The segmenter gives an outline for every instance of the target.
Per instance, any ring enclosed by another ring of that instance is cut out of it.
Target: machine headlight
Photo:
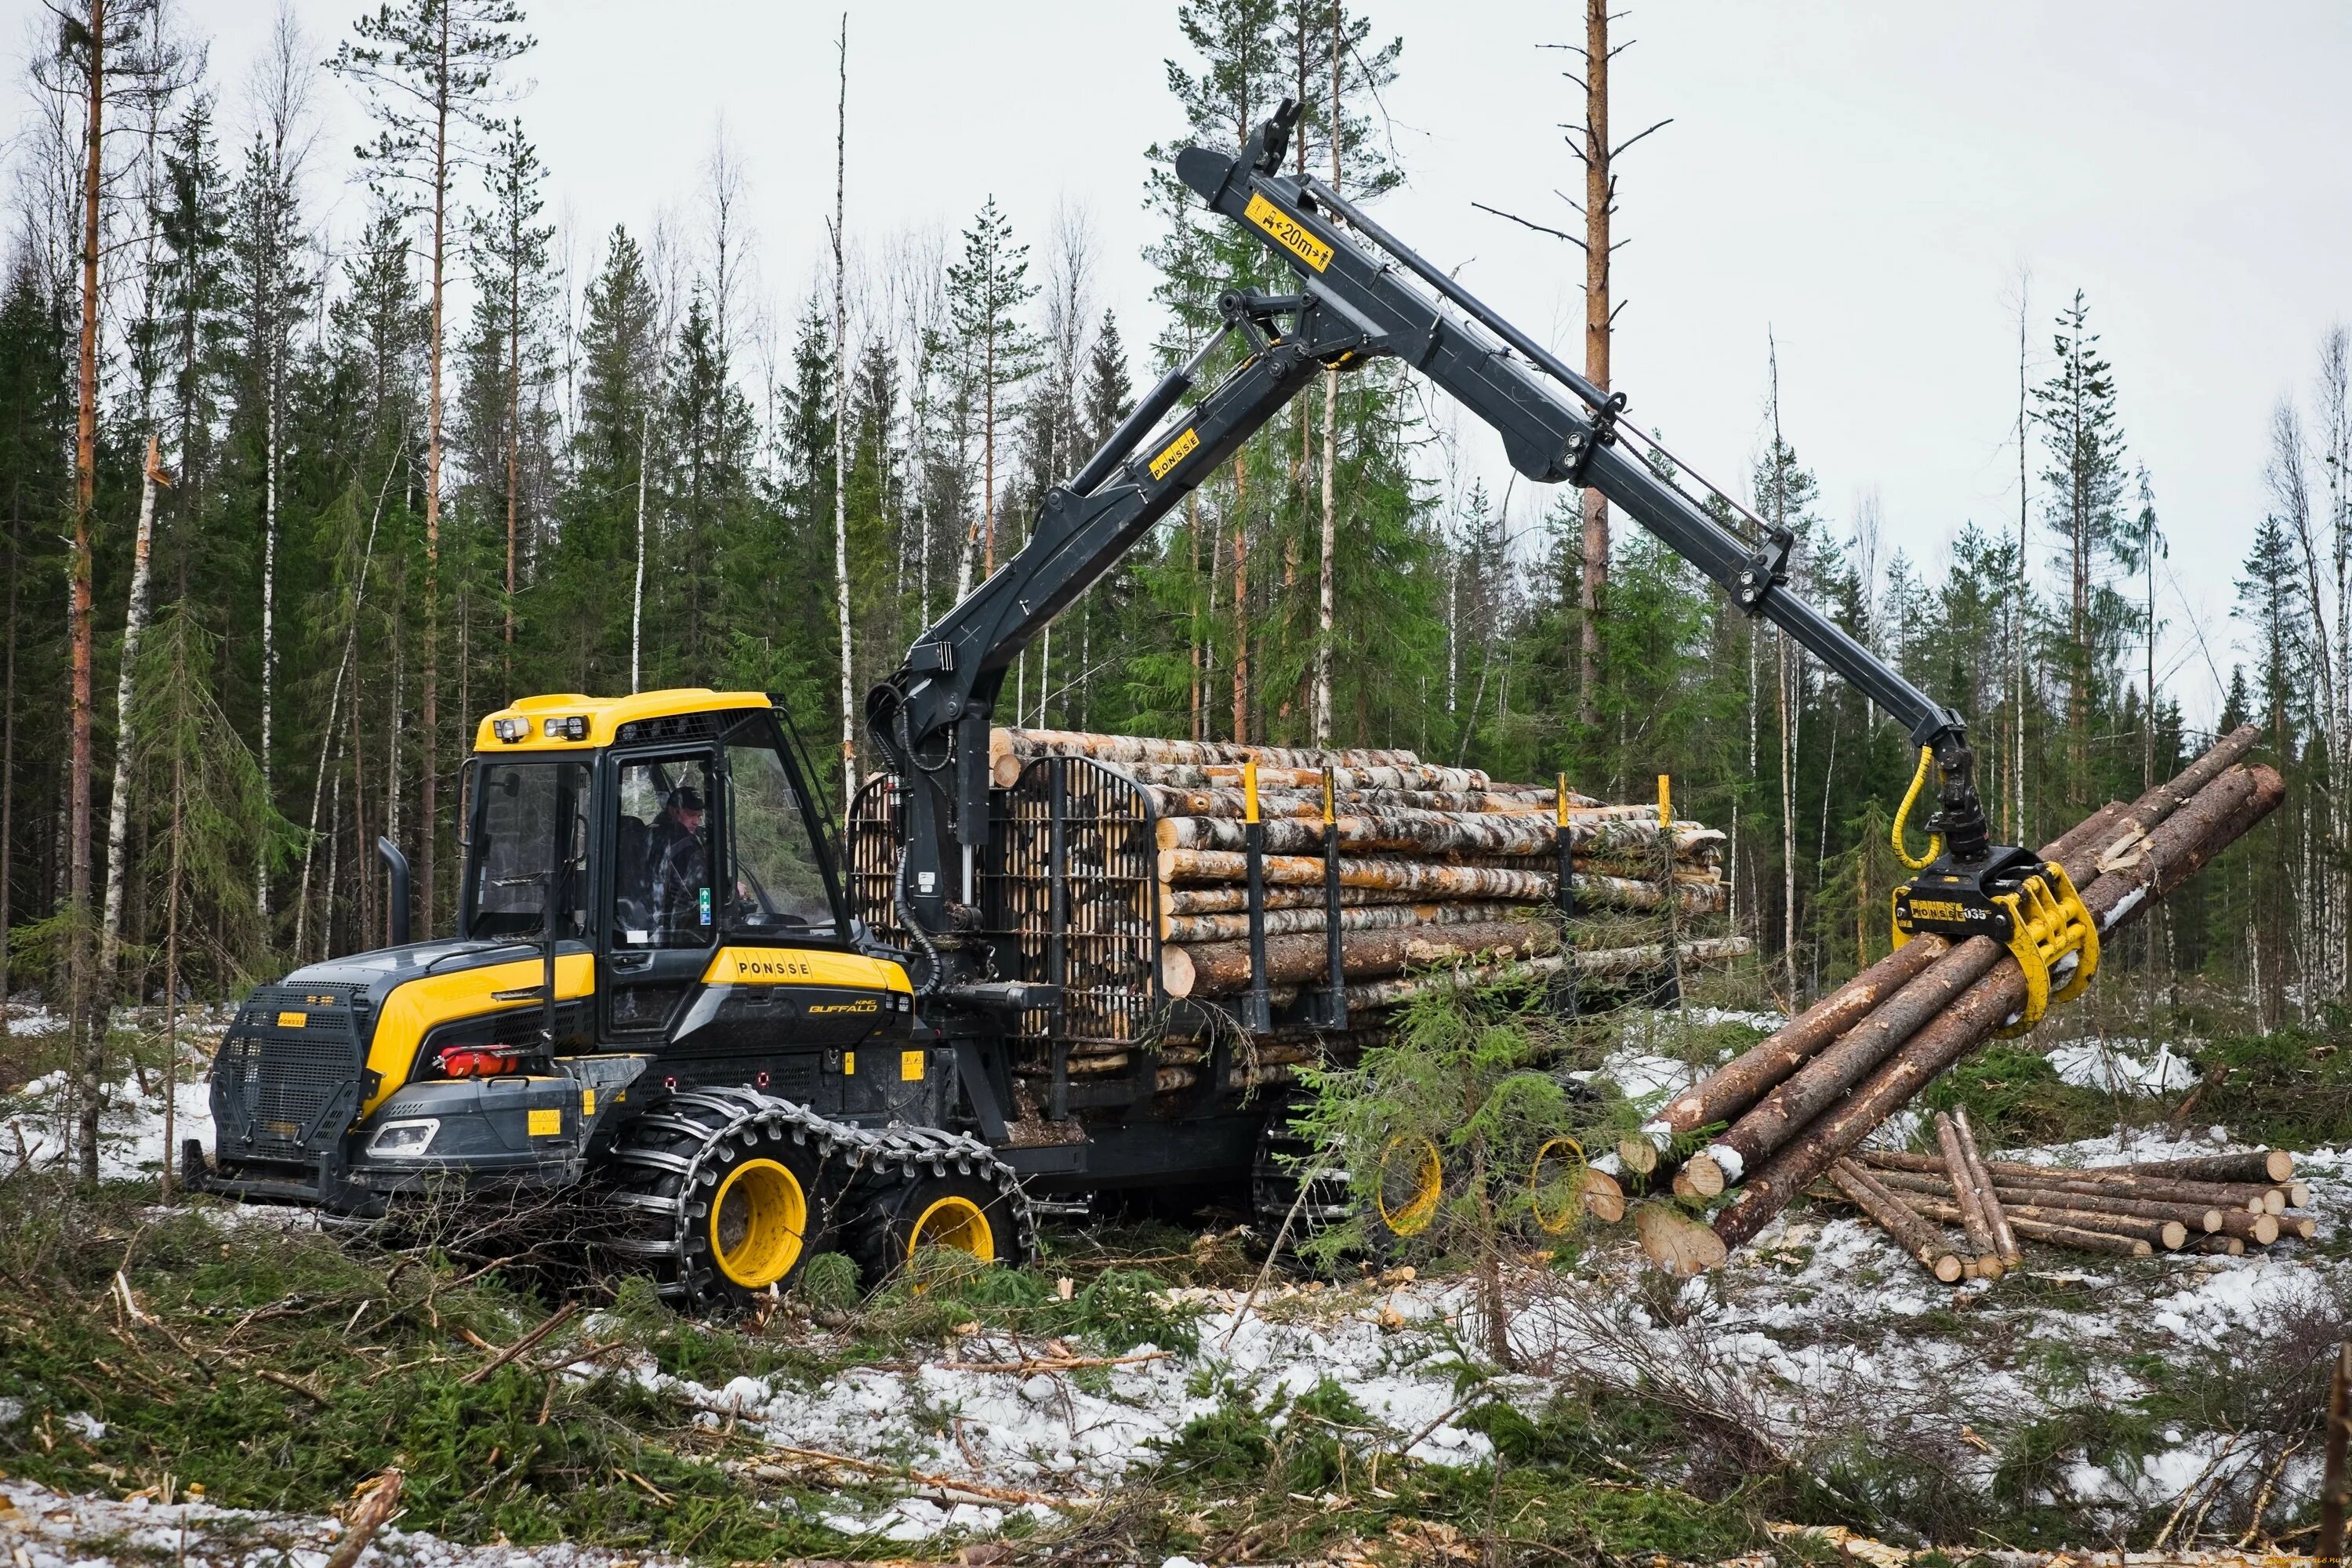
[[[585,716],[572,715],[562,717],[551,717],[543,721],[542,732],[548,738],[578,742],[586,739],[587,722]]]
[[[499,740],[508,743],[517,743],[527,738],[530,732],[530,721],[522,718],[499,718],[492,721],[492,731]]]
[[[388,1158],[422,1158],[428,1151],[441,1125],[438,1119],[415,1119],[388,1122],[375,1131],[367,1147],[368,1154]]]

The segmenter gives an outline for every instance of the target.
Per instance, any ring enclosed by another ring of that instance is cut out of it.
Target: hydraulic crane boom
[[[1751,545],[1722,525],[1620,439],[1623,395],[1602,393],[1318,180],[1280,172],[1296,107],[1286,103],[1235,157],[1193,147],[1179,154],[1178,175],[1212,207],[1255,235],[1291,267],[1300,290],[1278,297],[1230,292],[1219,301],[1225,329],[1247,339],[1248,356],[1181,417],[1168,421],[1221,336],[1158,384],[1076,477],[1049,492],[1029,542],[1000,570],[917,639],[903,668],[867,698],[868,724],[902,782],[905,844],[898,894],[901,919],[930,961],[927,986],[954,979],[952,911],[972,900],[972,854],[988,834],[987,724],[1006,670],[1028,641],[1326,367],[1351,369],[1381,354],[1400,358],[1496,429],[1515,468],[1537,482],[1593,487],[1720,586],[1748,613],[1771,621],[1904,725],[1942,772],[1939,807],[1929,826],[1942,834],[1945,853],[1922,876],[1903,928],[2009,937],[1999,899],[2041,870],[2032,856],[1990,842],[1962,721],[1786,586],[1791,535],[1759,522],[1762,542]]]

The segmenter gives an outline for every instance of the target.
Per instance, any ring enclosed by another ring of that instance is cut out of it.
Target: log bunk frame
[[[1343,948],[1348,928],[1337,769],[1319,769],[1319,811],[1308,825],[1320,867],[1310,901],[1286,899],[1283,908],[1319,916],[1320,928],[1286,940],[1320,942],[1320,984],[1275,985],[1268,956],[1268,835],[1255,759],[1241,762],[1244,876],[1240,879],[1250,978],[1237,994],[1174,996],[1164,980],[1171,943],[1158,867],[1158,825],[1169,819],[1146,782],[1119,763],[1058,752],[1019,758],[1012,784],[990,789],[991,837],[975,864],[976,921],[968,935],[987,946],[991,977],[1013,983],[1029,1004],[1005,1020],[1008,1045],[991,1087],[1014,1125],[1029,1111],[1047,1127],[1066,1127],[1074,1117],[1118,1117],[1149,1109],[1162,1120],[1217,1115],[1248,1040],[1342,1036],[1363,1021],[1350,1007]],[[847,889],[854,912],[882,940],[906,944],[893,894],[900,868],[902,795],[896,776],[877,773],[856,795],[845,820]],[[1577,805],[1562,774],[1545,823],[1552,884],[1546,903],[1567,932],[1578,913],[1572,830]],[[1655,963],[1614,979],[1611,992],[1671,1000],[1679,992],[1680,968],[1671,935]],[[1573,1015],[1589,985],[1573,968],[1549,977],[1553,1005]],[[1198,1042],[1202,1059],[1170,1071],[1168,1047]]]

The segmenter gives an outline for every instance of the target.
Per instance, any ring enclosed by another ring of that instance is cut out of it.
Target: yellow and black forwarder
[[[917,1014],[907,970],[846,919],[826,839],[788,728],[762,693],[688,689],[602,700],[570,694],[528,699],[483,721],[465,774],[463,878],[454,934],[309,965],[251,995],[228,1032],[213,1070],[215,1150],[190,1152],[191,1179],[215,1191],[367,1214],[442,1180],[567,1187],[593,1176],[625,1221],[614,1244],[651,1266],[670,1293],[698,1306],[725,1305],[787,1279],[816,1243],[843,1245],[876,1273],[923,1246],[950,1246],[985,1260],[1023,1257],[1029,1246],[1029,1211],[1009,1168],[979,1142],[950,1131],[955,1064]],[[406,868],[389,844],[396,924],[407,910]]]
[[[2071,994],[2097,960],[2074,889],[2028,853],[1991,842],[1962,721],[1787,586],[1792,538],[1716,491],[1621,417],[1625,395],[1596,387],[1318,180],[1282,169],[1297,109],[1286,103],[1238,155],[1187,148],[1175,163],[1181,182],[1284,264],[1295,293],[1225,293],[1221,331],[1157,384],[1076,476],[1048,491],[1024,547],[921,635],[865,708],[886,771],[863,787],[835,839],[784,718],[761,692],[534,697],[484,720],[467,766],[456,934],[306,966],[247,1001],[222,1046],[212,1081],[217,1147],[187,1152],[192,1185],[363,1213],[435,1180],[586,1186],[630,1221],[624,1241],[688,1305],[724,1307],[785,1281],[816,1247],[847,1247],[874,1275],[935,1244],[987,1259],[1024,1258],[1032,1245],[1027,1195],[1248,1181],[1260,1213],[1278,1221],[1294,1204],[1281,1100],[1252,1096],[1227,1047],[1243,1031],[1345,1029],[1334,877],[1330,982],[1275,1010],[1262,980],[1225,1020],[1183,1016],[1159,987],[1153,825],[1135,779],[1081,758],[1036,758],[1010,789],[994,780],[988,740],[1000,689],[1022,649],[1303,389],[1386,355],[1407,363],[1495,428],[1514,468],[1536,482],[1593,488],[1718,584],[1746,614],[1771,621],[1906,727],[1922,760],[1905,813],[1939,771],[1931,850],[1895,909],[1903,933],[1994,934],[2040,974],[2036,1004]],[[1160,1045],[1169,1037],[1217,1042],[1193,1089],[1160,1087]],[[1069,1041],[1115,1042],[1118,1072],[1079,1079],[1069,1070]],[[1230,342],[1230,369],[1192,401],[1195,377]],[[408,905],[394,850],[394,908]]]

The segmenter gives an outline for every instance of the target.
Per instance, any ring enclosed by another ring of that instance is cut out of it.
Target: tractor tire
[[[846,1253],[858,1264],[862,1285],[869,1290],[886,1284],[931,1248],[962,1252],[981,1264],[1022,1266],[1034,1259],[1037,1248],[1030,1206],[1013,1173],[983,1145],[967,1137],[925,1130],[896,1129],[885,1134],[847,1191],[838,1210]]]
[[[854,1133],[796,1105],[740,1088],[681,1091],[642,1113],[623,1129],[606,1163],[607,1194],[626,1224],[607,1247],[625,1263],[650,1268],[663,1299],[688,1314],[738,1315],[762,1295],[788,1288],[808,1258],[832,1238],[831,1215],[855,1163]]]

